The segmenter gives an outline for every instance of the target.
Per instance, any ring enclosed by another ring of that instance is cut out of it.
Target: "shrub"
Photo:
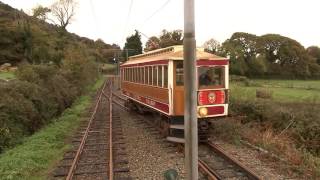
[[[62,68],[52,65],[24,65],[20,66],[17,72],[17,80],[13,80],[8,82],[1,82],[0,90],[0,94],[3,95],[0,99],[0,152],[9,147],[11,147],[20,142],[23,136],[27,136],[33,133],[49,123],[52,118],[62,113],[66,108],[70,107],[76,98],[78,96],[88,88],[85,88],[96,80],[98,73],[95,63],[88,61],[83,57],[77,56],[66,56],[73,59],[66,60]]]

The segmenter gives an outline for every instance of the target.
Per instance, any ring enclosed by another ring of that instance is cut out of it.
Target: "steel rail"
[[[221,179],[217,177],[220,177],[213,171],[212,171],[206,163],[199,159],[198,160],[198,168],[203,172],[206,174],[207,174],[209,180],[216,180]]]
[[[225,158],[229,162],[234,164],[248,175],[250,179],[256,180],[260,180],[263,178],[261,178],[247,167],[229,155],[225,153],[225,151],[218,145],[211,142],[207,142],[207,144],[211,149]]]
[[[113,143],[112,130],[112,103],[113,105],[112,96],[112,82],[111,80],[109,88],[110,92],[109,101],[109,108],[110,108],[109,112],[110,118],[109,116],[110,120],[108,121],[110,121],[109,128],[109,180],[113,180],[113,148],[112,141]]]
[[[92,122],[95,117],[97,110],[101,101],[103,92],[106,86],[106,80],[103,86],[99,95],[98,100],[96,104],[93,112],[89,120],[89,122],[84,134],[84,135],[81,140],[81,142],[76,153],[75,157],[72,162],[72,164],[68,172],[68,174],[66,178],[66,180],[71,180],[73,178],[74,172],[75,169],[78,162],[80,156],[83,150],[85,142],[88,136],[89,132]]]
[[[125,101],[127,99],[123,97],[122,97],[119,95],[115,93],[112,93],[114,96],[120,99]]]

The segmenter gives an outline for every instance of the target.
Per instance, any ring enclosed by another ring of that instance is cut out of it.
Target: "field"
[[[1,79],[4,80],[10,80],[15,78],[15,76],[13,72],[1,72],[0,70],[0,81]]]
[[[234,98],[238,98],[242,100],[256,100],[256,91],[259,90],[265,91],[271,93],[271,99],[276,102],[313,102],[320,103],[320,81],[314,80],[251,80],[244,82],[231,82],[230,84],[231,94]]]
[[[246,141],[266,150],[287,161],[288,164],[280,168],[286,172],[296,172],[302,176],[316,179],[320,179],[320,150],[319,146],[320,140],[320,80],[266,80],[250,79],[235,76],[231,78],[230,87],[230,101],[229,116],[226,120],[215,123],[214,134],[220,138],[235,144],[241,144],[240,141]]]

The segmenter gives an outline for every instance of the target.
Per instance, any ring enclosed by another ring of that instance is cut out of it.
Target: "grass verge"
[[[15,74],[12,72],[0,72],[0,79],[5,80],[10,80],[15,78]]]
[[[56,119],[49,125],[33,135],[24,139],[24,142],[16,147],[0,155],[0,179],[47,179],[47,175],[56,162],[60,160],[66,150],[71,147],[65,143],[65,140],[73,134],[79,125],[84,111],[90,105],[91,99],[89,95],[85,95],[78,98],[71,108],[65,110],[61,117]],[[90,92],[96,91],[103,83],[103,79],[101,78],[90,88]]]

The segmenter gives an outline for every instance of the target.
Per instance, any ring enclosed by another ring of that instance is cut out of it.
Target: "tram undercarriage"
[[[184,120],[183,116],[167,116],[158,112],[155,110],[130,99],[129,98],[126,102],[125,106],[129,108],[132,111],[138,112],[140,114],[150,114],[153,116],[147,119],[148,123],[149,123],[157,128],[162,135],[169,141],[177,143],[184,143]],[[207,119],[203,118],[198,120],[198,141],[201,142],[206,142],[208,139],[209,123]]]

